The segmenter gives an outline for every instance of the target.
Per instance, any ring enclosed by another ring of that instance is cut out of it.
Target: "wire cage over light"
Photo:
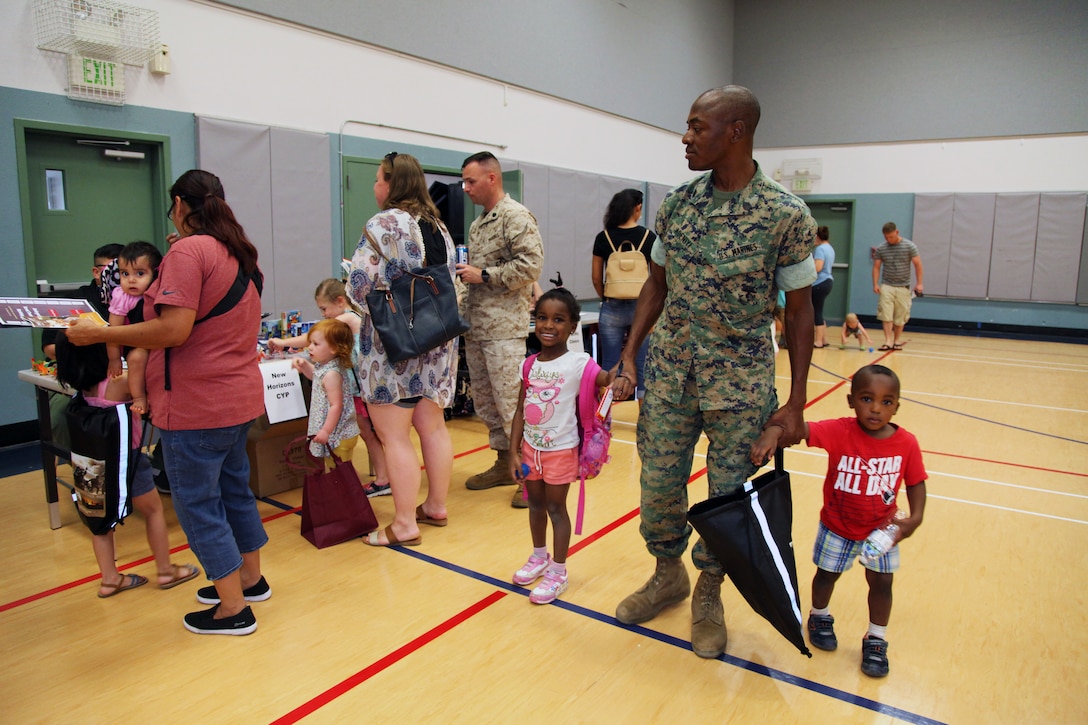
[[[158,12],[110,0],[35,0],[34,6],[37,48],[81,56],[89,56],[136,66],[143,66],[160,47]]]

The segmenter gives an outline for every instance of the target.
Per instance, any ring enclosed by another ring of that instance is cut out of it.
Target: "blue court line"
[[[1068,442],[1084,445],[1088,445],[1088,441],[1080,440],[1027,428],[993,420],[993,419],[968,414],[961,411],[944,408],[930,403],[907,397],[901,397],[900,401],[908,401],[915,404],[955,415],[1019,431]],[[839,375],[817,365],[813,364],[810,366],[842,381],[848,381],[852,378]]]
[[[723,653],[718,660],[763,676],[835,699],[910,723],[929,725],[945,725],[939,721],[847,692],[813,681]],[[691,652],[691,646],[688,641],[658,632],[639,625],[624,625],[611,616],[561,600],[557,600],[548,606],[558,607],[579,615],[662,642]],[[397,546],[392,548],[417,559],[510,592],[527,597],[530,590],[408,548]]]
[[[906,722],[924,725],[945,725],[940,721],[936,720],[794,675],[730,655],[724,654],[716,659],[739,668],[834,699]],[[623,629],[687,651],[692,651],[690,642],[674,636],[664,634],[639,625],[624,625],[612,616],[565,601],[556,599],[551,605],[608,625]],[[528,597],[531,590],[403,546],[386,547],[422,561],[517,595]],[[262,496],[261,501],[285,510],[290,510],[296,507]]]
[[[742,669],[834,699],[892,717],[905,722],[923,725],[945,725],[940,721],[936,720],[794,675],[723,653],[718,660]],[[638,625],[626,625],[619,622],[612,616],[561,600],[556,600],[551,605],[614,627],[620,628],[690,652],[691,642]],[[527,597],[530,590],[447,561],[401,546],[385,547],[393,550],[517,595]],[[285,510],[290,510],[296,507],[262,496],[261,501]]]

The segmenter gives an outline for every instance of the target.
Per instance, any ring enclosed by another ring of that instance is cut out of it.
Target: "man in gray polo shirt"
[[[883,351],[902,349],[902,336],[904,327],[910,316],[912,296],[911,279],[911,266],[915,271],[916,282],[912,291],[920,297],[923,292],[923,265],[916,246],[909,240],[901,237],[894,222],[887,222],[882,229],[886,242],[875,250],[873,269],[873,292],[879,295],[877,318],[882,322],[885,342],[879,349]]]

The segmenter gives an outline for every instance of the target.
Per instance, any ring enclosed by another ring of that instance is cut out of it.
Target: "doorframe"
[[[37,278],[34,250],[34,232],[31,218],[28,163],[26,145],[27,132],[45,133],[60,136],[126,140],[151,145],[152,178],[155,188],[152,195],[156,206],[153,216],[157,221],[160,240],[167,235],[166,202],[171,177],[169,136],[86,126],[81,126],[16,118],[14,122],[17,182],[19,192],[27,290],[28,296],[37,296],[36,282]]]
[[[347,210],[346,206],[347,188],[347,162],[355,162],[380,165],[384,157],[372,158],[364,156],[346,155],[342,153],[340,157],[340,172],[339,179],[341,240],[339,245],[344,248],[337,253],[348,252],[348,233],[346,227]],[[429,173],[460,177],[461,169],[426,163],[423,159],[417,158],[424,173]],[[473,218],[471,202],[465,194],[466,209],[463,233],[467,240],[469,228]]]
[[[851,298],[853,287],[854,268],[853,259],[857,234],[856,229],[858,202],[856,197],[845,197],[834,195],[806,195],[803,199],[808,206],[819,204],[823,205],[846,204],[850,205],[849,221],[850,225],[850,235],[847,241],[845,260],[836,262],[834,266],[840,269],[846,266],[845,289],[843,298],[845,306],[844,314],[852,311]]]

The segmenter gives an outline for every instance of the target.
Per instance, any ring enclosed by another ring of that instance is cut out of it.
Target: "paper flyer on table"
[[[292,367],[292,359],[266,361],[259,365],[263,380],[266,413],[270,424],[308,416],[300,380],[299,372]]]
[[[67,328],[73,319],[85,319],[103,327],[108,324],[87,299],[42,298],[22,298],[2,297],[0,301],[0,326],[10,327]]]

